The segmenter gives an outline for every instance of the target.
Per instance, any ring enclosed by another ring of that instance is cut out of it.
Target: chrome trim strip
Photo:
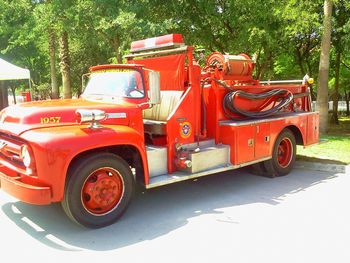
[[[171,174],[167,174],[154,177],[150,178],[150,182],[149,184],[145,186],[147,190],[148,189],[170,184],[178,182],[192,179],[212,174],[236,169],[253,164],[267,160],[271,159],[271,156],[267,157],[252,161],[236,165],[228,164],[225,166],[223,166],[205,171],[199,172],[194,174],[190,174],[183,172],[175,172]]]
[[[121,112],[119,113],[106,113],[107,117],[107,119],[111,119],[126,118],[127,116],[128,115],[124,112]]]
[[[260,84],[268,84],[266,85],[273,84],[281,84],[286,83],[284,84],[289,83],[298,83],[302,84],[303,82],[303,80],[277,80],[269,81],[271,80],[267,80],[265,81],[259,81]]]
[[[253,125],[255,124],[267,122],[281,120],[285,119],[290,118],[296,117],[302,115],[306,115],[315,114],[315,112],[302,112],[298,113],[291,113],[283,115],[279,117],[271,118],[267,118],[255,120],[245,120],[237,121],[227,120],[219,121],[219,126],[236,126]]]

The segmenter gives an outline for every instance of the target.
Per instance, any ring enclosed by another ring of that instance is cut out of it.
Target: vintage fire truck
[[[216,52],[208,56],[202,68],[195,60],[193,47],[185,45],[181,34],[172,34],[133,42],[130,54],[126,56],[127,64],[99,65],[90,68],[90,73],[85,75],[85,88],[80,99],[39,101],[10,106],[0,113],[0,180],[2,190],[24,202],[39,205],[61,202],[63,208],[70,219],[86,227],[97,228],[112,224],[123,214],[129,204],[136,182],[143,184],[147,189],[247,166],[251,166],[259,174],[272,177],[285,175],[292,169],[296,155],[296,144],[305,146],[317,143],[319,138],[318,113],[311,110],[310,87],[312,80],[307,77],[299,81],[260,81],[252,78],[255,62],[245,54],[231,55]]]

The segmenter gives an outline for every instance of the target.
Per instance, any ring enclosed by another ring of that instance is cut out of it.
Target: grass
[[[328,134],[319,136],[321,139],[319,144],[304,148],[301,146],[297,146],[297,159],[305,161],[315,161],[324,163],[345,164],[350,164],[350,117],[342,117],[338,119],[340,123],[339,125],[332,124],[330,125]]]

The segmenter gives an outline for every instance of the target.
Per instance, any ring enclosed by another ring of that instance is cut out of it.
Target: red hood
[[[107,113],[125,113],[123,118],[118,118],[111,120],[106,120],[101,123],[112,124],[117,124],[128,125],[128,112],[138,109],[137,105],[122,101],[118,103],[103,103],[90,101],[82,99],[71,99],[69,100],[52,100],[31,102],[8,107],[1,111],[0,116],[0,131],[19,135],[25,131],[38,128],[47,127],[67,125],[79,125],[76,121],[75,111],[78,109],[98,109],[103,110]]]

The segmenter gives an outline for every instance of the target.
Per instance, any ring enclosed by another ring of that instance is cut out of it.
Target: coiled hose
[[[228,86],[223,82],[214,79],[217,83],[229,90],[229,92],[224,96],[223,101],[223,106],[224,112],[227,117],[231,119],[236,120],[244,118],[258,118],[267,117],[272,115],[276,113],[289,104],[293,99],[293,95],[290,91],[283,89],[276,89],[261,93],[258,94],[248,93],[241,90],[235,90]],[[235,98],[238,96],[251,100],[255,100],[271,98],[264,103],[265,107],[270,104],[274,100],[274,106],[266,110],[262,111],[249,111],[241,109],[235,105]],[[275,103],[279,100],[277,104]]]

